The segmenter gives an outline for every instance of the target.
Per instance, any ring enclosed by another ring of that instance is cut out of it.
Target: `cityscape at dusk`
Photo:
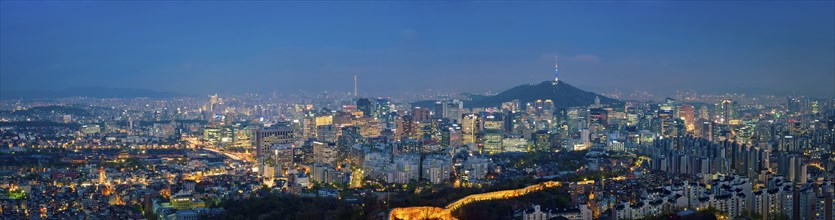
[[[138,219],[161,220],[225,219],[572,219],[755,219],[834,220],[835,212],[835,1],[192,1],[33,1],[1,0],[0,5],[0,219]]]

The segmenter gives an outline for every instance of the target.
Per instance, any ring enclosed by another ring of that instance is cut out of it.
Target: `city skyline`
[[[393,3],[285,3],[251,2],[235,4],[220,2],[139,2],[129,3],[107,2],[68,3],[56,2],[3,2],[0,11],[0,87],[4,90],[57,90],[76,87],[99,86],[118,88],[137,88],[193,94],[286,92],[353,91],[353,76],[357,75],[360,94],[369,96],[421,92],[428,89],[464,92],[502,91],[517,85],[553,80],[550,68],[558,54],[562,65],[560,80],[596,92],[641,90],[659,93],[687,90],[709,93],[739,92],[823,96],[835,96],[835,41],[835,20],[832,2],[760,2],[751,4],[707,2],[541,3],[520,5],[498,2],[480,2],[433,4],[409,2]]]
[[[128,220],[255,219],[342,219],[455,220],[560,219],[583,220],[672,219],[835,220],[835,1],[415,1],[34,1],[0,0],[0,219],[124,219]]]

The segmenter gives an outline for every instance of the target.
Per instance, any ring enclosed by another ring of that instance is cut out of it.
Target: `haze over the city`
[[[360,93],[368,95],[386,95],[435,89],[467,92],[499,91],[521,84],[550,80],[556,54],[560,57],[561,80],[589,90],[601,92],[610,90],[664,92],[691,90],[707,93],[739,92],[820,95],[835,95],[835,22],[833,1],[783,2],[582,2],[451,2],[442,4],[413,2],[159,2],[38,2],[4,1],[0,3],[0,85],[3,90],[56,90],[73,87],[98,86],[121,88],[141,88],[190,94],[262,92],[352,91],[352,75],[358,75]]]

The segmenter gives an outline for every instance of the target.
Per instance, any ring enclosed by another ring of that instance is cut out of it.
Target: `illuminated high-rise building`
[[[546,116],[547,115],[551,115],[553,114],[555,110],[555,106],[554,102],[550,99],[545,99],[543,103],[542,104],[542,109]]]
[[[209,107],[210,109],[208,110],[212,110],[212,106],[213,108],[215,104],[219,104],[219,98],[217,94],[213,95],[211,95],[210,98]]]
[[[284,176],[284,171],[290,168],[290,166],[293,162],[295,148],[293,144],[277,144],[272,147],[274,160],[276,166],[273,176]]]
[[[503,121],[500,115],[489,115],[484,122],[484,128],[482,138],[482,153],[486,153],[490,154],[503,152],[502,143],[502,139],[504,138],[504,134],[502,128]]]
[[[332,124],[328,124],[324,125],[321,125],[317,126],[317,132],[316,139],[320,141],[335,142],[337,137],[337,127]]]
[[[551,151],[553,146],[552,139],[552,135],[546,130],[539,130],[532,135],[532,137],[534,144],[534,149],[537,151]]]
[[[702,105],[699,109],[699,118],[707,120],[711,120],[711,118],[708,110],[706,105]]]
[[[599,126],[604,129],[607,124],[608,120],[608,113],[605,109],[599,108],[592,108],[590,109],[589,110],[589,118],[588,116],[590,126]]]
[[[434,108],[434,118],[444,118],[444,114],[446,111],[446,107],[445,102],[439,101],[435,103]]]
[[[384,119],[384,120],[387,124],[391,122],[389,118],[390,112],[391,114],[391,109],[392,109],[390,100],[387,98],[377,98],[375,107],[376,105],[375,111],[373,114],[374,117]]]
[[[323,125],[328,125],[333,124],[333,115],[319,115],[315,117],[315,124],[317,127]]]
[[[678,116],[684,121],[686,130],[689,132],[693,132],[695,128],[695,115],[694,108],[692,105],[684,104],[678,107]]]
[[[475,114],[466,114],[463,118],[461,124],[462,133],[463,137],[462,138],[462,144],[468,144],[476,142],[476,135],[480,129],[479,126],[479,117]]]
[[[360,128],[355,126],[347,126],[341,128],[341,134],[337,138],[337,145],[340,149],[344,149],[353,146],[354,144],[361,143],[363,138],[360,131]]]
[[[734,119],[735,109],[735,102],[729,99],[724,99],[718,103],[717,104],[716,113],[717,119],[717,123],[722,124],[728,124]]]
[[[205,127],[203,130],[203,143],[212,146],[219,144],[222,140],[221,131],[221,129],[216,127]]]
[[[813,101],[811,102],[810,103],[811,113],[814,114],[816,114],[820,112],[820,108],[819,103],[818,101]]]
[[[426,122],[430,120],[431,118],[429,109],[417,107],[416,107],[412,109],[412,113],[413,119],[415,122]]]
[[[210,100],[206,109],[212,114],[219,114],[223,113],[223,109],[221,105],[223,105],[223,99],[221,98],[216,94],[210,96]]]
[[[513,99],[515,100],[510,100],[512,101],[502,103],[501,109],[504,110],[508,110],[512,112],[521,111],[524,109],[520,109],[520,103],[518,99]]]
[[[674,134],[673,122],[675,118],[673,115],[673,106],[668,103],[660,104],[657,114],[658,119],[659,123],[660,133],[665,136],[673,136]]]
[[[409,115],[405,115],[400,117],[396,118],[395,122],[396,126],[395,135],[395,139],[400,140],[407,138],[409,138],[415,134],[417,129],[415,120],[414,120],[413,116]]]
[[[452,119],[457,121],[461,119],[461,114],[463,107],[463,103],[459,100],[454,100],[450,101],[439,101],[435,103],[434,108],[434,114],[433,118],[441,118]]]
[[[302,123],[303,131],[302,135],[304,139],[316,138],[316,118],[314,113],[309,111],[302,116]]]
[[[330,142],[324,142],[314,141],[313,145],[314,163],[335,165],[337,157],[338,150],[337,149],[336,143]]]
[[[694,125],[695,127],[695,135],[699,137],[704,138],[711,141],[713,140],[713,121],[700,118]]]
[[[99,173],[99,184],[105,185],[107,184],[106,177],[106,172],[104,168],[103,167],[99,167],[98,171]]]
[[[801,113],[803,109],[803,106],[804,102],[802,98],[790,97],[791,98],[787,98],[787,106],[789,113]]]
[[[270,157],[273,153],[271,148],[275,145],[286,144],[290,144],[295,141],[296,135],[293,127],[288,123],[280,123],[264,129],[260,129],[255,132],[256,152],[256,157],[258,160],[260,166],[262,166],[265,159]]]

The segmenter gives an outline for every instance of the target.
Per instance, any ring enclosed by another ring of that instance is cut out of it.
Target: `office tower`
[[[203,130],[203,142],[208,145],[210,146],[214,146],[220,143],[222,138],[221,133],[221,129],[216,127],[205,127]]]
[[[674,119],[673,112],[673,107],[670,103],[660,104],[657,112],[658,122],[658,130],[662,135],[667,136],[675,136],[674,132],[673,123]]]
[[[455,126],[445,126],[441,128],[440,129],[440,142],[441,146],[447,147],[452,146],[454,147],[461,146],[462,138],[461,127]]]
[[[510,100],[512,101],[502,103],[501,108],[503,110],[507,110],[513,112],[522,111],[522,109],[520,109],[520,103],[518,99],[513,99],[515,100]]]
[[[372,117],[372,104],[370,100],[366,98],[361,98],[357,100],[356,104],[357,110],[363,112],[363,117]]]
[[[260,166],[262,166],[265,160],[273,155],[272,149],[274,145],[287,144],[292,144],[295,140],[296,136],[294,128],[288,123],[279,123],[267,128],[259,129],[255,132],[256,152],[256,157],[258,160]]]
[[[590,137],[590,133],[589,129],[581,129],[580,132],[580,139],[582,143],[583,147],[583,149],[574,149],[577,150],[582,150],[591,146]]]
[[[607,126],[608,118],[608,112],[605,110],[601,108],[593,108],[589,109],[589,125],[592,126],[605,127]]]
[[[543,108],[544,104],[543,100],[541,99],[537,99],[533,104],[534,110],[537,112],[541,112]]]
[[[324,164],[335,165],[337,159],[337,155],[338,151],[335,143],[331,142],[326,142],[314,141],[313,144],[314,163]]]
[[[790,97],[788,98],[787,99],[787,106],[789,113],[801,113],[803,109],[803,103],[802,98],[796,98]]]
[[[412,116],[414,121],[417,122],[426,122],[430,120],[431,118],[429,109],[418,107],[414,107],[412,110]]]
[[[461,120],[461,116],[463,112],[463,102],[460,100],[453,100],[445,103],[446,106],[444,114],[444,118],[446,118],[451,119],[455,121],[459,121]]]
[[[461,113],[463,108],[463,103],[459,100],[454,100],[450,101],[441,101],[435,102],[433,109],[433,114],[434,112],[433,118],[443,118],[447,119],[460,120]]]
[[[355,144],[361,143],[363,138],[358,127],[354,126],[347,126],[342,128],[341,129],[341,133],[337,140],[337,146],[341,149],[345,149],[351,147]]]
[[[812,114],[816,114],[820,113],[821,107],[820,108],[820,103],[817,101],[811,101],[810,104],[810,113]]]
[[[214,106],[215,105],[219,103],[219,98],[217,94],[210,96],[210,101],[208,106],[210,111],[212,111]]]
[[[447,107],[445,103],[441,101],[437,101],[439,102],[435,102],[434,109],[434,118],[444,118],[444,114],[446,111],[446,107]]]
[[[295,152],[294,153],[295,148],[293,144],[277,144],[273,146],[273,155],[276,167],[274,176],[284,176],[284,170],[289,169],[291,164],[292,165]]]
[[[462,144],[468,144],[476,142],[476,136],[479,130],[480,130],[479,125],[479,117],[475,114],[467,114],[463,116],[461,124],[462,134],[463,135],[462,140]]]
[[[500,115],[488,115],[484,123],[484,127],[482,141],[482,152],[491,154],[494,153],[499,153],[503,152],[501,142],[504,136],[502,129],[502,119]]]
[[[252,147],[253,140],[252,140],[254,132],[256,131],[256,126],[248,126],[234,125],[231,126],[232,132],[232,142],[234,147],[247,149]]]
[[[695,115],[694,108],[692,105],[684,104],[679,107],[679,118],[683,120],[685,125],[686,130],[689,132],[693,132],[695,128]]]
[[[733,101],[729,99],[724,99],[718,103],[717,104],[716,110],[717,121],[719,124],[730,124],[731,120],[735,119],[735,106],[737,104]]]
[[[333,123],[333,115],[327,114],[317,114],[317,116],[315,118],[315,126],[328,125],[334,124]]]
[[[210,118],[214,119],[214,115],[221,114],[223,113],[224,109],[222,106],[223,104],[223,99],[221,98],[216,94],[210,96],[210,100],[206,107],[207,111],[213,116]]]
[[[374,113],[374,117],[384,119],[385,123],[389,123],[389,117],[391,110],[391,104],[389,99],[387,98],[377,98],[375,103],[376,109],[376,113]]]
[[[702,105],[699,109],[699,118],[707,120],[711,120],[708,109],[706,105]]]
[[[315,138],[316,136],[316,121],[315,114],[312,112],[307,112],[302,116],[303,137],[305,139]]]
[[[409,115],[405,115],[400,117],[397,117],[395,121],[396,125],[395,135],[395,139],[400,140],[411,138],[416,132],[417,127],[416,124],[420,124],[415,122],[413,116]]]
[[[537,130],[536,133],[532,135],[533,137],[534,146],[535,150],[540,151],[551,151],[553,145],[551,139],[552,139],[552,135],[546,130]]]
[[[336,141],[337,133],[337,129],[335,125],[331,124],[324,124],[326,125],[321,125],[317,126],[317,128],[316,139],[320,141],[334,142]]]

